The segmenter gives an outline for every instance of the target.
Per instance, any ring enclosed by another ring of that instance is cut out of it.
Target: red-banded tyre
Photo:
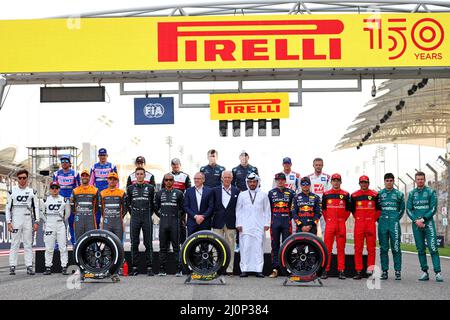
[[[124,251],[123,246],[119,238],[111,232],[106,230],[91,230],[81,236],[77,242],[74,251],[75,262],[84,274],[89,274],[91,278],[99,279],[117,273],[124,260]]]
[[[327,264],[328,254],[326,246],[320,238],[315,235],[310,233],[301,232],[289,236],[281,245],[279,253],[279,260],[282,266],[286,268],[291,274],[300,278],[305,281],[311,281],[321,275]]]
[[[204,276],[210,276],[222,271],[228,267],[230,260],[230,248],[224,238],[211,231],[200,231],[193,234],[187,238],[182,247],[180,256],[182,265],[194,273]]]

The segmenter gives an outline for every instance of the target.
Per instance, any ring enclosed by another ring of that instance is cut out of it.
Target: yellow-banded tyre
[[[106,230],[91,230],[82,235],[78,240],[74,249],[74,253],[75,261],[81,270],[81,273],[90,274],[92,278],[100,279],[110,275],[114,274],[118,271],[124,260],[124,251],[123,246],[119,238],[111,232]]]
[[[200,231],[193,234],[187,238],[182,247],[180,256],[182,265],[186,268],[197,274],[205,276],[212,275],[227,269],[230,259],[230,249],[224,238],[211,231]]]
[[[282,266],[286,268],[293,275],[301,278],[305,280],[312,280],[316,277],[321,275],[327,264],[328,254],[326,246],[320,238],[313,234],[304,232],[300,232],[289,236],[282,244],[279,253],[279,260]]]

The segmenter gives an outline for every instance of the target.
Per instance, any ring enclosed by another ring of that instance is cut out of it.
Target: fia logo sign
[[[162,104],[158,103],[149,103],[144,106],[143,111],[144,115],[148,118],[152,119],[153,118],[160,118],[164,115],[165,111],[164,107]]]

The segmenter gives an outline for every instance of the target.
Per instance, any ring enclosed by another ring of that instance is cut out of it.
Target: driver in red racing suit
[[[361,189],[355,192],[351,196],[351,210],[355,218],[354,233],[355,253],[354,257],[355,261],[355,268],[357,273],[353,279],[358,280],[362,279],[363,259],[362,255],[364,246],[364,239],[366,239],[366,243],[368,255],[367,264],[367,271],[368,275],[372,274],[375,263],[376,243],[376,224],[381,212],[381,208],[379,204],[377,192],[369,189],[369,178],[364,175],[359,178],[359,182]]]
[[[323,272],[321,278],[325,279],[329,278],[327,274],[330,270],[332,253],[334,240],[336,237],[339,279],[343,280],[346,278],[344,274],[345,266],[345,254],[346,232],[346,222],[350,214],[351,207],[350,198],[350,194],[340,188],[342,180],[340,174],[333,174],[331,178],[332,189],[325,192],[322,198],[322,212],[327,227],[325,229],[324,241],[328,251],[328,261],[325,272]]]

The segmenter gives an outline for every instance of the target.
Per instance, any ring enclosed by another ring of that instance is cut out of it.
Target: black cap
[[[307,184],[311,185],[311,181],[309,177],[305,176],[306,177],[302,177],[300,183],[303,184]]]
[[[282,173],[279,173],[275,174],[275,180],[281,180],[279,179],[283,180],[286,180],[286,176],[285,174],[281,172]]]

